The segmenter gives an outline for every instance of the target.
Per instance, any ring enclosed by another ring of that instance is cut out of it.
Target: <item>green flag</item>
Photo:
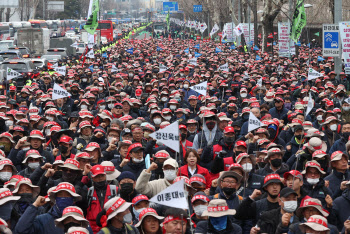
[[[168,13],[166,17],[167,27],[168,32],[169,30],[170,20],[169,22],[170,18],[170,13],[168,8]]]
[[[93,0],[91,15],[89,17],[85,25],[84,24],[84,28],[88,33],[93,35],[96,30],[98,26],[98,20],[99,4],[99,0]]]
[[[321,34],[318,32],[313,35],[319,36]]]
[[[292,24],[290,37],[293,41],[298,42],[300,36],[303,28],[306,24],[306,15],[304,5],[304,0],[297,0],[297,2],[295,10],[292,21]]]

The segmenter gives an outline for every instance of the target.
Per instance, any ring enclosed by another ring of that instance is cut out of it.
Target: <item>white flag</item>
[[[305,117],[306,116],[310,113],[314,106],[314,100],[312,98],[311,92],[309,92],[309,98],[307,108],[306,113]]]
[[[163,205],[182,209],[188,209],[188,206],[187,197],[185,194],[184,188],[185,184],[184,185],[184,180],[180,180],[160,192],[150,199],[150,202],[152,202]]]
[[[312,80],[322,76],[324,75],[320,73],[311,68],[309,68],[308,75],[308,80]]]
[[[57,84],[55,83],[53,88],[52,99],[55,100],[61,98],[70,97],[71,95],[71,94]]]
[[[159,72],[163,72],[169,69],[169,68],[162,64],[159,64]]]
[[[92,48],[86,55],[86,57],[90,58],[94,58],[94,52]]]
[[[203,82],[194,86],[193,86],[189,88],[201,94],[202,95],[206,96],[207,90],[207,81],[206,81],[204,82]]]
[[[58,67],[58,63],[56,63],[52,65],[52,68]]]
[[[162,143],[168,147],[179,153],[180,152],[179,149],[180,146],[179,141],[179,126],[178,121],[176,121],[168,126],[155,132],[149,135],[152,137],[152,138]]]
[[[53,67],[54,70],[58,73],[64,76],[66,75],[66,66],[59,66],[61,67],[56,66],[58,67]]]
[[[241,36],[239,35],[243,34],[243,29],[242,24],[240,24],[236,26],[233,31],[235,32],[233,33],[237,36]]]
[[[22,74],[8,67],[7,68],[7,78],[5,79],[9,80],[13,80],[12,79],[17,77],[21,75]]]
[[[261,87],[262,87],[262,78],[261,78],[257,81],[257,85]]]
[[[116,65],[112,65],[111,72],[118,72],[121,71],[114,66]]]
[[[200,27],[200,31],[203,35],[203,33],[207,28],[207,26],[205,22],[203,23],[201,23]]]
[[[210,33],[210,37],[212,37],[212,35],[216,33],[219,29],[219,26],[216,24],[215,24]]]
[[[195,65],[196,67],[197,63],[197,58],[192,58],[190,59],[189,60],[189,64]]]
[[[349,104],[350,104],[350,97],[344,100],[344,101]]]
[[[73,47],[78,48],[78,46],[77,42],[75,42],[71,45],[69,46]]]
[[[260,128],[260,127],[262,124],[260,120],[251,112],[250,111],[249,117],[248,128],[248,132],[250,132],[258,128]]]
[[[220,66],[219,69],[219,70],[226,71],[228,72],[229,70],[228,63],[224,63],[226,64]]]

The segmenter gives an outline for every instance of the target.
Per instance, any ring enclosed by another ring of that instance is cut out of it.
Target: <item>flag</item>
[[[312,80],[322,76],[324,75],[311,68],[309,68],[308,73],[308,80]]]
[[[256,61],[262,60],[260,59],[262,58],[258,55],[256,55]]]
[[[159,129],[159,130],[155,132],[150,134],[150,137],[162,143],[166,146],[177,152],[179,152],[179,146],[180,148],[179,139],[179,123],[180,122],[176,121],[175,122],[162,129]]]
[[[312,98],[311,92],[309,92],[309,99],[308,101],[307,108],[305,116],[306,116],[310,113],[314,106],[314,100]]]
[[[105,51],[102,55],[102,57],[107,58],[108,57],[106,52]]]
[[[188,63],[189,61],[189,64],[191,64],[195,66],[197,66],[197,58],[196,57],[194,58],[189,59]]]
[[[69,97],[72,95],[63,88],[58,85],[59,84],[54,83],[53,91],[52,95],[52,99],[55,100],[61,98]]]
[[[317,60],[318,62],[326,60],[323,58],[324,57],[318,56]]]
[[[66,75],[66,66],[61,66],[59,67],[54,67],[53,69],[58,73],[64,76]]]
[[[200,49],[200,44],[198,44],[194,46],[194,48],[199,49]]]
[[[87,68],[89,68],[92,73],[93,71],[93,65],[91,65]]]
[[[207,81],[206,81],[204,82],[203,82],[199,84],[195,85],[189,88],[204,96],[206,96],[207,90]]]
[[[224,64],[220,66],[219,66],[218,70],[220,70],[228,72],[229,70],[229,68],[228,63],[226,63]]]
[[[237,35],[237,37],[243,34],[242,24],[238,24],[233,30],[233,31],[236,37]]]
[[[296,44],[295,42],[295,45],[300,46],[301,46],[301,42],[299,40]]]
[[[319,36],[321,34],[318,32],[313,35]]]
[[[215,24],[210,33],[210,37],[212,37],[212,35],[216,33],[219,29],[219,26],[216,24]]]
[[[92,48],[86,55],[86,57],[90,58],[94,58],[94,53]]]
[[[160,204],[165,206],[178,208],[183,209],[188,209],[188,204],[187,197],[184,190],[185,182],[183,179],[171,185],[160,192],[150,199],[150,202]]]
[[[258,46],[256,44],[253,49],[253,50],[257,51],[260,50]]]
[[[21,73],[18,72],[8,67],[7,68],[7,73],[6,80],[8,80],[8,81],[13,79],[14,78],[19,77],[17,76],[21,76]]]
[[[233,43],[229,48],[230,49],[236,49],[236,47]]]
[[[133,54],[133,52],[134,48],[130,48],[125,51],[129,53],[129,54]]]
[[[84,24],[84,28],[88,33],[93,35],[96,30],[98,26],[98,20],[99,4],[99,0],[93,0],[91,14],[88,19],[85,25]]]
[[[112,65],[111,72],[118,72],[121,71],[114,66],[116,65]]]
[[[306,24],[306,15],[304,5],[304,0],[297,0],[297,1],[293,17],[292,22],[290,38],[296,42],[297,42],[301,34],[302,30]]]
[[[169,31],[170,21],[169,22],[170,16],[170,12],[168,8],[168,12],[166,17],[167,27],[168,32]]]
[[[271,45],[271,43],[267,43],[267,47],[270,47]]]
[[[161,47],[157,46],[157,47],[156,51],[160,51],[163,50]]]
[[[159,72],[163,72],[169,69],[168,67],[167,67],[163,64],[159,64]]]
[[[215,52],[218,53],[222,52],[222,50],[217,47],[216,46]]]
[[[260,120],[259,120],[251,111],[249,115],[248,126],[248,132],[250,132],[258,128],[260,128],[260,127],[262,124]]]
[[[273,34],[271,33],[270,33],[267,38],[271,38],[269,39],[273,38]]]
[[[72,47],[78,48],[78,46],[77,42],[75,42],[71,45],[69,46]]]
[[[188,48],[184,50],[185,53],[189,53],[189,48]]]
[[[197,52],[195,52],[195,56],[196,58],[202,56],[202,54]]]

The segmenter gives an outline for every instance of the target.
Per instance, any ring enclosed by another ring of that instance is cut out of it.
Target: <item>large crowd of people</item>
[[[10,83],[0,89],[0,233],[37,234],[142,233],[146,234],[221,233],[293,233],[350,233],[350,175],[349,171],[350,135],[350,79],[345,73],[335,74],[333,58],[317,59],[321,54],[320,48],[299,47],[298,54],[288,58],[279,57],[277,51],[273,54],[254,50],[248,52],[232,49],[231,45],[208,40],[181,39],[170,37],[121,40],[101,53],[96,50],[95,59],[67,57],[58,61],[58,66],[66,66],[67,72],[65,76],[55,72],[51,65],[42,69],[40,74],[22,88]],[[150,199],[179,180],[184,180],[188,210],[152,203]],[[151,134],[177,121],[179,125],[179,154],[160,141],[152,138]],[[72,96],[53,100],[52,95],[54,83],[66,89]],[[249,132],[249,117],[251,113],[261,122],[261,127]],[[207,81],[207,95],[200,95],[190,87]],[[309,67],[322,74],[319,78],[308,80]],[[190,62],[196,52],[201,54],[196,63]],[[312,100],[314,104],[310,112],[305,113]],[[220,68],[227,63],[228,70]],[[133,53],[126,52],[133,47]]]

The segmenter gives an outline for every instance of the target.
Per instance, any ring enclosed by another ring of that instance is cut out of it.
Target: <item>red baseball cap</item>
[[[234,128],[231,126],[227,126],[226,128],[225,126],[224,133],[224,134],[229,133],[235,133]]]
[[[106,175],[104,168],[104,166],[98,164],[94,166],[93,166],[90,171],[91,171],[92,175],[92,177],[94,177],[101,174],[104,175]]]
[[[301,173],[297,170],[292,170],[288,172],[285,172],[283,176],[286,181],[289,175],[291,175],[296,178],[300,178],[298,179],[303,180],[303,177]]]
[[[247,148],[247,146],[246,142],[242,141],[237,141],[235,145],[235,147],[241,146],[245,146],[243,147]]]

